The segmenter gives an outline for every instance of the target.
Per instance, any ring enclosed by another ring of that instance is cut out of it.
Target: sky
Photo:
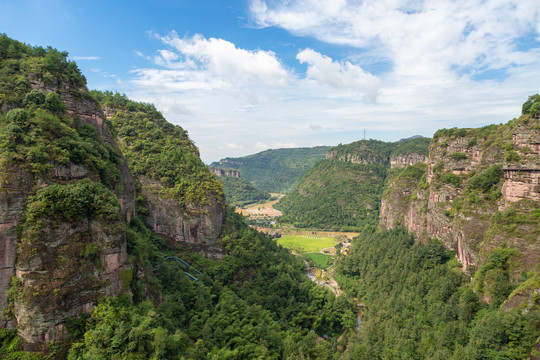
[[[131,1],[79,0],[0,0],[0,32],[22,42],[67,51],[86,77],[89,89],[118,91],[137,101],[154,103],[169,121],[186,129],[200,151],[202,160],[207,163],[227,157],[238,157],[274,148],[345,144],[366,138],[394,141],[415,135],[431,137],[438,128],[475,127],[506,122],[520,115],[521,106],[529,96],[540,92],[540,1],[534,0],[174,0]]]

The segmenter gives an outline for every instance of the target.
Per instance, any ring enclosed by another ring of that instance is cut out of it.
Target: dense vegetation
[[[222,176],[217,178],[223,185],[226,196],[227,203],[236,206],[242,206],[270,199],[271,195],[254,187],[252,183],[241,177],[236,177]]]
[[[32,47],[8,38],[5,34],[0,34],[0,103],[3,113],[0,117],[0,153],[1,157],[0,168],[10,164],[18,164],[25,170],[33,173],[37,176],[48,176],[53,167],[72,164],[84,166],[87,170],[96,174],[104,185],[112,187],[119,181],[119,151],[110,144],[103,142],[94,128],[68,116],[61,96],[64,91],[60,85],[70,86],[69,94],[79,96],[89,96],[84,88],[85,80],[74,63],[67,60],[67,53],[50,48]],[[31,90],[29,78],[57,90],[44,92],[38,89]]]
[[[379,164],[372,164],[366,165],[334,160],[322,160],[307,172],[297,189],[279,201],[274,207],[283,211],[282,222],[290,222],[299,227],[312,227],[332,229],[357,229],[368,223],[375,224],[378,220],[378,210],[386,173],[386,167]]]
[[[150,301],[132,302],[126,295],[116,299],[104,298],[88,318],[71,331],[75,342],[70,350],[69,359],[169,359],[177,358],[196,359],[251,359],[255,358],[274,359],[285,358],[338,359],[339,353],[335,347],[335,340],[343,330],[354,326],[356,304],[344,297],[336,297],[328,291],[316,286],[305,276],[302,263],[273,241],[246,226],[241,217],[230,212],[222,242],[230,253],[221,260],[205,259],[191,252],[172,252],[181,256],[202,272],[197,281],[191,281],[177,262],[162,262],[165,256],[171,254],[171,250],[160,246],[159,240],[145,235],[144,229],[131,228],[130,256],[146,258],[157,271],[157,281],[164,299],[158,308]],[[334,341],[317,341],[324,334],[330,335]]]
[[[110,121],[116,130],[120,143],[121,149],[132,173],[140,178],[144,177],[159,181],[162,187],[158,189],[162,195],[170,196],[177,200],[181,206],[208,204],[209,198],[213,197],[220,201],[224,196],[221,184],[214,177],[200,159],[198,150],[188,136],[185,130],[166,121],[160,112],[151,104],[135,102],[118,93],[93,91],[92,95],[100,102],[105,110],[111,117]]]
[[[538,301],[519,308],[500,310],[501,305],[516,286],[510,282],[508,261],[515,253],[507,248],[496,249],[478,271],[474,282],[459,270],[452,251],[447,251],[439,241],[429,240],[426,244],[418,243],[403,228],[390,231],[365,231],[355,241],[351,253],[339,263],[338,270],[342,275],[340,281],[346,290],[361,299],[366,307],[360,332],[352,341],[343,358],[350,359],[525,359],[540,335],[540,310]],[[475,291],[481,294],[486,284],[490,284],[491,292],[488,303],[479,298]],[[537,276],[533,271],[523,276],[523,285]]]
[[[310,169],[317,161],[324,159],[327,151],[330,147],[322,146],[310,148],[295,148],[268,150],[252,155],[239,158],[226,158],[212,164],[212,166],[239,169],[243,177],[253,183],[256,188],[269,192],[284,193],[288,193],[294,189],[306,171]]]
[[[84,88],[85,79],[63,51],[27,46],[0,34],[0,183],[4,180],[7,167],[19,167],[36,178],[26,204],[25,213],[19,225],[19,261],[25,262],[25,256],[38,254],[48,261],[65,262],[56,277],[78,270],[93,275],[101,265],[96,241],[109,239],[93,239],[90,231],[66,239],[73,242],[59,250],[77,251],[68,257],[52,256],[32,244],[44,234],[51,236],[60,225],[68,229],[82,221],[95,221],[125,236],[129,261],[119,274],[127,292],[117,298],[102,298],[90,315],[75,317],[65,325],[70,337],[65,342],[46,344],[43,353],[25,353],[15,330],[0,329],[0,358],[9,360],[32,359],[293,359],[524,359],[540,336],[540,267],[516,277],[514,266],[521,260],[519,252],[504,246],[492,249],[477,271],[472,266],[467,274],[461,273],[453,253],[434,240],[418,244],[405,230],[375,231],[380,197],[388,178],[411,182],[421,178],[425,163],[400,170],[388,170],[388,156],[423,151],[426,140],[416,139],[392,145],[370,140],[336,148],[336,155],[371,159],[368,165],[336,160],[319,161],[307,174],[297,189],[279,204],[290,211],[283,218],[300,226],[364,229],[347,256],[341,256],[337,267],[338,279],[347,295],[336,296],[307,279],[303,263],[273,241],[247,226],[242,218],[229,209],[223,234],[216,244],[225,254],[222,259],[209,259],[174,245],[149,230],[140,217],[124,224],[116,192],[121,191],[119,166],[122,157],[114,142],[104,141],[93,127],[68,116],[61,95],[84,96],[87,101],[99,100],[112,119],[113,132],[117,135],[132,172],[140,178],[160,181],[160,194],[175,198],[183,207],[223,198],[221,185],[199,160],[197,149],[182,128],[167,123],[153,105],[133,102],[124,96],[108,92],[88,94]],[[268,172],[258,180],[274,190],[288,190],[326,148],[274,150],[255,155],[245,163],[267,166]],[[466,178],[435,168],[435,181],[464,187],[463,197],[454,200],[449,216],[460,207],[478,203],[494,205],[500,196],[501,166],[491,164]],[[503,230],[533,242],[538,241],[540,214],[538,202],[520,201],[492,215],[492,225],[486,233],[486,239]],[[469,145],[493,146],[503,162],[529,161],[510,146],[511,127],[491,127],[473,130],[446,129],[436,133],[436,137],[470,137]],[[537,115],[538,96],[529,98],[523,109],[526,118],[514,120],[512,127]],[[62,306],[61,290],[50,281],[51,291],[27,295],[55,298],[50,307]],[[164,260],[173,255],[185,259],[202,273],[191,279],[179,262]],[[53,171],[73,165],[81,169],[83,180],[58,176]],[[20,280],[15,276],[7,298],[12,312]],[[365,303],[361,327],[355,327],[357,308],[353,296]],[[48,88],[48,92],[30,88],[30,78]],[[96,267],[84,267],[79,259],[95,261]],[[455,161],[467,160],[457,152],[448,155]],[[323,254],[314,254],[311,261],[324,263]],[[139,214],[145,215],[144,202],[140,203]],[[299,151],[304,158],[292,156]]]
[[[376,224],[378,220],[380,202],[387,177],[395,178],[403,169],[390,169],[390,157],[413,154],[427,155],[430,138],[414,138],[391,143],[374,140],[361,140],[350,144],[333,147],[328,152],[329,159],[321,161],[306,173],[296,189],[280,201],[275,207],[281,210],[284,214],[281,218],[282,222],[291,223],[298,227],[309,227],[348,230],[360,229],[366,224]]]
[[[26,94],[31,90],[29,77],[42,82],[47,86],[62,83],[70,85],[74,92],[78,92],[80,87],[84,87],[87,81],[74,62],[67,60],[67,52],[62,52],[50,47],[46,48],[38,46],[29,46],[10,38],[5,34],[0,34],[0,107],[14,105],[22,105]]]

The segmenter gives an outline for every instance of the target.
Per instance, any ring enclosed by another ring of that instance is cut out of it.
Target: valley
[[[365,139],[330,147],[274,149],[239,158],[225,158],[209,167],[202,162],[198,148],[183,127],[170,123],[153,104],[135,101],[117,92],[88,90],[84,75],[64,51],[25,44],[0,33],[0,317],[0,358],[9,360],[180,359],[347,359],[536,359],[540,348],[540,95],[530,95],[515,118],[503,124],[471,129],[441,129],[431,138],[417,136],[393,142]]]

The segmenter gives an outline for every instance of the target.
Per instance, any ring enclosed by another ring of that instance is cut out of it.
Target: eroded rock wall
[[[424,155],[416,153],[410,153],[412,154],[402,155],[394,155],[390,157],[390,162],[391,168],[401,168],[420,162],[426,163],[428,158]]]
[[[456,250],[456,256],[463,265],[464,270],[471,265],[480,263],[488,257],[492,249],[503,244],[518,249],[522,255],[518,268],[529,269],[537,262],[540,252],[537,220],[528,215],[535,209],[539,208],[540,196],[540,121],[536,118],[525,118],[512,121],[505,125],[494,126],[484,129],[463,129],[449,135],[443,133],[432,140],[426,170],[423,178],[418,174],[406,181],[399,177],[393,180],[383,196],[380,215],[380,227],[391,228],[401,224],[406,227],[420,239],[435,237],[442,241],[448,248]],[[502,174],[499,181],[486,191],[471,189],[470,180],[494,166],[499,166]],[[500,221],[515,215],[517,220]]]
[[[61,222],[53,227],[43,229],[37,242],[30,243],[21,241],[19,227],[24,219],[28,198],[38,190],[56,183],[69,184],[87,178],[99,182],[95,169],[86,168],[84,164],[53,164],[49,174],[33,174],[23,171],[17,164],[4,164],[0,178],[0,310],[4,315],[1,326],[10,326],[18,325],[19,333],[25,343],[25,348],[31,350],[38,349],[42,343],[59,340],[66,336],[64,325],[67,318],[90,312],[98,298],[103,295],[118,296],[124,289],[119,273],[125,268],[127,260],[126,243],[123,220],[108,224],[99,223],[87,218],[73,222]],[[128,222],[135,212],[135,184],[125,161],[105,122],[98,104],[86,94],[85,89],[70,89],[68,85],[56,83],[46,85],[38,75],[29,75],[30,87],[46,92],[58,92],[67,109],[67,115],[95,128],[102,141],[117,149],[120,156],[119,171],[122,179],[112,187],[123,208],[124,217]],[[17,297],[12,300],[11,305],[7,303],[6,293],[10,286],[17,286]],[[16,274],[16,280],[11,279]]]
[[[147,218],[147,226],[155,232],[175,241],[191,244],[202,244],[211,245],[218,239],[221,233],[224,216],[224,206],[211,197],[208,204],[198,207],[190,206],[186,209],[181,208],[177,200],[172,199],[162,195],[162,185],[157,181],[143,177],[139,177],[142,187],[142,194],[145,200],[149,212]]]
[[[123,222],[104,223],[84,219],[76,222],[62,222],[52,227],[43,228],[35,242],[25,241],[19,244],[19,248],[16,266],[16,273],[18,280],[18,295],[14,310],[20,335],[29,350],[38,350],[41,344],[63,339],[66,335],[65,323],[70,317],[75,318],[84,313],[89,313],[93,308],[98,298],[104,296],[117,296],[123,289],[123,284],[120,278],[120,272],[126,268],[127,254]]]
[[[28,195],[32,192],[33,180],[32,174],[25,172],[16,165],[11,165],[4,169],[0,175],[0,312],[6,308],[6,293],[10,286],[12,276],[15,274],[15,267],[17,244],[18,237],[17,228],[24,214]],[[4,318],[0,323],[1,326],[12,326],[15,324],[8,318]]]

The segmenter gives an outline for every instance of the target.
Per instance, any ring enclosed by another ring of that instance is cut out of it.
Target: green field
[[[332,264],[333,256],[320,253],[308,253],[306,254],[305,254],[307,259],[313,262],[316,267],[320,269],[325,269],[330,265]]]
[[[313,252],[317,252],[325,248],[334,247],[338,242],[335,238],[331,237],[327,237],[302,235],[285,235],[281,238],[277,239],[277,243],[281,245],[286,248],[291,249],[298,253]]]

